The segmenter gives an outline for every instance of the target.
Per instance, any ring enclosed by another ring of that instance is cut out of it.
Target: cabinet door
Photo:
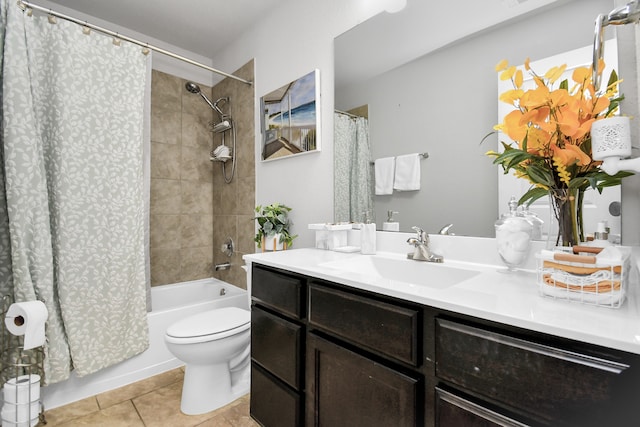
[[[307,344],[306,393],[306,414],[307,426],[352,427],[387,427],[392,426],[397,427],[421,425],[420,414],[417,404],[421,395],[422,381],[391,369],[312,334],[308,334]]]
[[[293,323],[266,311],[254,305],[251,314],[252,321],[251,346],[252,359],[295,389],[302,389],[301,363],[302,357],[302,326]]]
[[[252,362],[251,377],[250,410],[251,417],[258,421],[263,427],[297,427],[301,426],[302,416],[301,409],[302,401],[299,395]]]
[[[468,400],[438,388],[436,388],[436,427],[526,427],[527,425],[519,422]]]

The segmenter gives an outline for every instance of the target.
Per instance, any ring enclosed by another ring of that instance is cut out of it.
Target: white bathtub
[[[169,325],[187,316],[213,308],[233,306],[248,309],[248,298],[245,290],[217,279],[213,278],[153,287],[151,291],[153,311],[148,314],[150,338],[150,346],[146,351],[132,358],[93,374],[78,378],[73,372],[68,380],[42,388],[42,398],[45,410],[51,409],[138,381],[183,365],[183,363],[174,357],[167,349],[164,342],[164,334]],[[223,288],[225,295],[220,295]]]

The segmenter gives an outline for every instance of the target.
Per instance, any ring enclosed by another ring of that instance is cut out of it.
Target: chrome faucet
[[[438,263],[443,263],[443,257],[432,252],[429,247],[429,238],[427,233],[419,227],[415,226],[411,228],[418,233],[416,237],[409,238],[407,242],[415,247],[414,251],[407,254],[407,258],[418,261],[422,261]]]
[[[452,225],[454,224],[450,223],[441,228],[438,234],[445,235],[453,235],[453,233],[450,233],[450,229],[454,226]]]

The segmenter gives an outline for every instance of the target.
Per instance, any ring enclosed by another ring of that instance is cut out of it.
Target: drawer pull
[[[477,416],[494,424],[502,426],[513,427],[527,427],[527,425],[506,417],[501,414],[457,396],[438,387],[436,387],[436,392],[439,399]]]
[[[617,374],[621,374],[624,371],[629,368],[629,365],[564,350],[503,335],[487,331],[441,319],[439,323],[444,328],[513,347],[577,364]]]

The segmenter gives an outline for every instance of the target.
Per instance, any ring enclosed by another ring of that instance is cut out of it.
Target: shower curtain
[[[48,23],[46,16],[29,16],[21,11],[12,0],[0,0],[2,17],[0,41],[2,60],[2,138],[0,149],[0,291],[14,295],[16,301],[39,299],[44,301],[49,311],[46,329],[44,380],[50,384],[66,379],[73,368],[81,377],[140,353],[148,347],[145,281],[143,163],[143,107],[147,58],[139,48],[124,42],[115,47],[111,38],[93,33],[83,34],[82,27],[62,20],[55,24]]]
[[[337,111],[334,115],[334,221],[346,221],[363,222],[365,218],[365,212],[369,213],[370,220],[375,220],[373,200],[373,184],[371,160],[371,152],[369,139],[368,120],[362,117],[352,117]]]

